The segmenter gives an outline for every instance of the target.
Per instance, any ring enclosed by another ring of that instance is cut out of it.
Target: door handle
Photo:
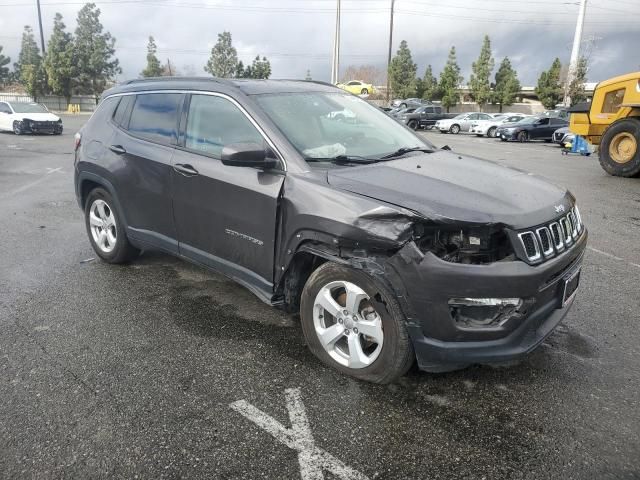
[[[199,173],[194,167],[188,164],[174,164],[173,169],[178,173],[186,177],[197,176]]]
[[[121,155],[126,153],[126,150],[120,145],[111,145],[109,148],[110,150],[118,155]]]

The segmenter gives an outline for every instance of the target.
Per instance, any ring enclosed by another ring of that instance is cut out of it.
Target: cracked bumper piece
[[[497,262],[489,265],[469,265],[446,262],[429,253],[423,255],[413,246],[405,247],[393,264],[394,270],[405,289],[404,295],[399,295],[407,313],[409,330],[419,366],[424,371],[439,372],[460,369],[472,364],[508,363],[523,357],[540,345],[552,332],[567,314],[573,302],[573,296],[566,298],[566,286],[580,269],[587,238],[586,232],[570,250],[537,266],[532,266],[520,261]],[[482,306],[467,309],[461,314],[456,303],[460,298],[486,300],[488,316],[482,317]],[[511,309],[495,311],[497,299],[504,299],[503,303]]]

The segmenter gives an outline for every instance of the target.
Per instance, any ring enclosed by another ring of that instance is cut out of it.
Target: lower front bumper
[[[26,122],[22,122],[22,128],[25,133],[44,134],[58,134],[62,133],[63,129],[63,125],[59,123],[50,123]]]
[[[396,292],[407,317],[407,326],[420,368],[431,372],[454,370],[476,363],[504,363],[519,359],[537,347],[547,337],[566,315],[573,302],[569,300],[564,306],[565,282],[580,269],[587,241],[586,230],[569,250],[539,265],[533,266],[520,261],[497,262],[485,265],[469,265],[447,262],[430,253],[423,254],[414,245],[408,244],[392,260],[393,276],[387,271],[388,278],[394,285],[403,285],[403,290]],[[498,325],[483,327],[474,327],[455,321],[448,301],[461,297],[480,299],[499,298],[518,298],[524,301],[517,315],[512,315]]]
[[[574,300],[572,299],[564,308],[556,309],[557,302],[553,301],[544,308],[531,315],[523,325],[505,338],[490,341],[468,342],[443,342],[425,337],[414,339],[413,344],[420,369],[431,372],[442,372],[460,369],[473,364],[496,364],[516,361],[522,358],[539,346],[553,331],[567,314]]]

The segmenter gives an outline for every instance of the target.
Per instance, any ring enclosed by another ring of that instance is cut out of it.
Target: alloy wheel
[[[359,287],[351,282],[341,281],[333,281],[322,287],[314,299],[313,318],[314,326],[319,342],[332,359],[344,366],[355,369],[365,368],[373,363],[378,357],[382,349],[384,337],[381,317],[371,305],[369,296]]]
[[[89,220],[92,237],[95,243],[102,252],[107,253],[112,252],[116,245],[117,239],[117,232],[115,216],[113,211],[109,205],[102,199],[96,199],[91,205],[89,212]]]

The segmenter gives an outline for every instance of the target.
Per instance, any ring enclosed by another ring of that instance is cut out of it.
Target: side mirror
[[[224,146],[221,155],[221,160],[224,165],[244,167],[255,167],[267,169],[275,167],[279,162],[274,158],[269,158],[271,152],[259,144],[248,142],[228,144]]]

